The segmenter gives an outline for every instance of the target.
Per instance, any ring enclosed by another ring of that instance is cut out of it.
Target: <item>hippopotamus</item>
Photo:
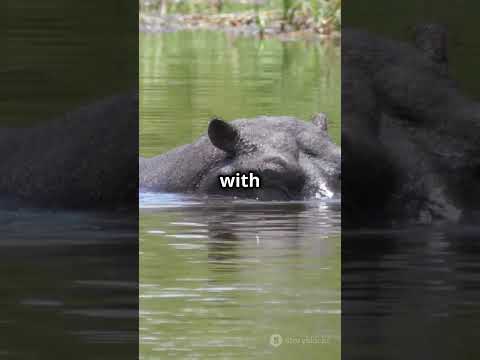
[[[314,116],[310,122],[287,116],[261,116],[249,119],[239,119],[229,122],[216,117],[210,121],[207,133],[191,144],[181,146],[161,155],[151,158],[140,158],[140,191],[209,194],[264,200],[288,200],[332,197],[340,193],[341,154],[339,146],[334,143],[328,134],[326,114],[321,113]],[[218,177],[247,172],[253,172],[262,180],[259,188],[222,188]]]
[[[476,155],[480,149],[480,107],[477,102],[464,95],[448,72],[447,33],[443,26],[434,23],[416,26],[414,42],[410,43],[393,40],[358,29],[345,29],[342,34],[342,131],[343,167],[342,222],[344,227],[382,223],[403,222],[430,223],[437,220],[458,221],[479,210],[480,190],[477,184],[480,176],[480,158]]]
[[[47,120],[33,127],[0,129],[0,152],[2,156],[0,163],[0,207],[29,207],[79,209],[138,209],[138,96],[136,92],[123,95],[116,95],[103,100],[85,105],[78,109],[52,120]]]

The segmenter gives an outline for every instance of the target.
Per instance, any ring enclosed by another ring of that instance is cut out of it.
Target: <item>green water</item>
[[[340,205],[320,202],[270,203],[233,201],[186,197],[166,194],[140,194],[140,354],[142,359],[184,358],[189,359],[340,359]],[[307,120],[314,112],[322,111],[330,115],[330,132],[338,141],[340,130],[340,61],[338,48],[300,42],[282,43],[274,40],[261,42],[252,38],[230,38],[223,33],[199,32],[140,36],[141,97],[140,101],[141,155],[150,156],[164,152],[178,145],[191,142],[205,131],[209,118],[214,114],[229,120],[260,115],[293,115]],[[282,337],[282,344],[274,347],[269,339],[277,340],[276,333]]]
[[[253,38],[229,38],[226,34],[211,32],[179,32],[159,35],[140,35],[140,86],[141,90],[140,109],[140,153],[144,156],[156,155],[179,145],[191,142],[204,132],[209,119],[214,115],[230,120],[242,117],[253,117],[261,115],[290,115],[308,119],[316,112],[325,112],[331,120],[330,127],[332,135],[339,141],[340,137],[340,51],[338,47],[321,46],[317,43],[295,42],[282,42],[275,40],[260,41]]]

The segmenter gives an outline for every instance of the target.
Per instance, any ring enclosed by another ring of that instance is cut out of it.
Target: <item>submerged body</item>
[[[281,200],[304,199],[319,197],[330,197],[340,192],[340,149],[330,138],[327,131],[327,120],[324,114],[318,114],[310,123],[291,117],[259,117],[251,119],[239,119],[228,123],[218,119],[211,120],[207,133],[193,143],[179,147],[167,153],[148,159],[140,158],[140,189],[144,191],[213,194],[265,200]],[[260,179],[260,187],[246,187],[222,188],[219,177],[236,175],[252,173]]]

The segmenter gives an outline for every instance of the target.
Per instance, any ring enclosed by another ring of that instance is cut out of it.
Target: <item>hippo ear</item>
[[[314,115],[311,120],[314,125],[321,128],[321,130],[326,131],[328,130],[328,119],[325,113],[318,113]]]
[[[218,118],[213,118],[210,122],[208,128],[208,136],[213,145],[218,148],[228,153],[234,153],[237,142],[238,144],[239,135],[237,130],[230,124]]]
[[[415,44],[418,49],[422,51],[434,62],[446,66],[448,62],[447,55],[447,31],[445,26],[438,24],[421,24],[423,25],[418,25],[414,28]]]

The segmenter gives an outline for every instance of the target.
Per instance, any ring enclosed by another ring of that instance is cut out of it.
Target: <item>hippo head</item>
[[[327,131],[327,117],[323,114],[318,114],[309,123],[290,117],[261,117],[253,119],[240,119],[229,123],[217,118],[211,120],[208,129],[208,139],[215,148],[216,153],[220,152],[219,159],[199,183],[199,190],[203,192],[263,200],[286,200],[331,197],[340,192],[340,167],[341,162],[340,149],[330,138]],[[260,188],[233,188],[225,189],[220,186],[219,177],[252,173],[260,178]]]

